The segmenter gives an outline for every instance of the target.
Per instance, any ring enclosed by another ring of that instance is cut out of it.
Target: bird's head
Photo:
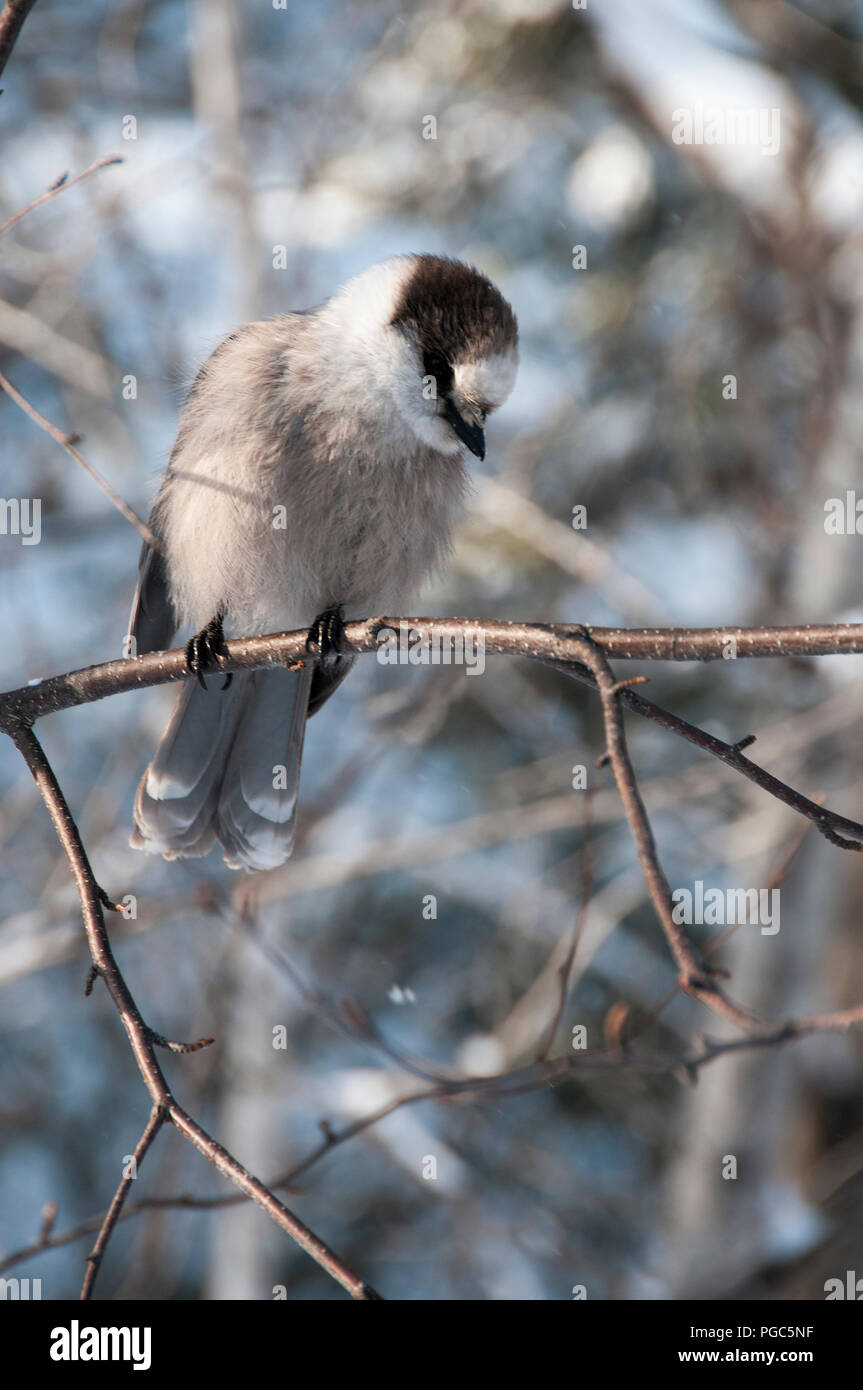
[[[443,454],[456,455],[464,446],[481,459],[485,452],[484,426],[489,415],[505,401],[514,383],[518,359],[518,328],[513,310],[491,281],[475,269],[456,260],[432,255],[409,255],[378,263],[348,283],[323,312],[337,335],[336,358],[361,397],[366,414],[387,413],[394,432],[411,437]]]
[[[513,310],[491,281],[474,268],[449,258],[426,255],[408,258],[390,326],[402,338],[412,357],[413,381],[408,377],[399,393],[402,414],[416,435],[424,442],[444,453],[456,453],[463,444],[481,460],[485,454],[485,424],[488,416],[506,400],[514,384],[518,361],[518,328]]]

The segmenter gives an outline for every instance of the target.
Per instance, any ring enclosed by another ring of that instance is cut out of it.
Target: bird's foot
[[[336,604],[319,614],[310,627],[306,641],[306,651],[316,656],[321,663],[330,664],[346,651],[345,628],[343,617],[343,605]]]
[[[203,689],[207,689],[204,673],[218,670],[222,660],[227,657],[228,653],[223,630],[223,614],[218,614],[198,633],[190,639],[186,646],[186,663],[189,674],[195,676]],[[233,673],[228,673],[221,689],[226,690],[232,682]]]

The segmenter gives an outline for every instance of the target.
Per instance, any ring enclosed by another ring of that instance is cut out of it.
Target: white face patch
[[[384,331],[391,319],[403,289],[404,282],[415,264],[415,258],[408,256],[398,256],[371,266],[346,283],[341,289],[321,310],[321,318],[334,324],[340,332],[352,339],[358,338],[363,341],[375,338]]]
[[[413,256],[400,256],[369,268],[349,282],[318,311],[314,379],[318,391],[324,372],[332,379],[331,395],[349,403],[364,430],[371,428],[377,435],[385,435],[391,448],[404,449],[412,439],[449,456],[458,454],[464,447],[443,414],[443,405],[429,389],[422,354],[413,329],[392,320],[419,260]],[[453,399],[469,420],[479,409],[492,409],[502,404],[511,391],[516,374],[517,356],[515,350],[455,366]]]
[[[460,364],[455,367],[454,378],[456,387],[465,400],[485,403],[494,408],[499,407],[508,397],[514,384],[517,368],[517,355],[508,353],[477,361]]]

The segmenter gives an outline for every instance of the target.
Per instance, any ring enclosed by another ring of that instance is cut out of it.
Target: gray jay
[[[443,560],[466,491],[466,452],[484,458],[484,421],[510,394],[517,366],[517,322],[510,306],[486,276],[454,259],[408,254],[371,266],[317,308],[246,325],[228,337],[203,364],[184,404],[179,432],[149,523],[163,550],[144,547],[130,625],[133,654],[166,649],[180,625],[197,632],[187,645],[188,670],[171,719],[137,791],[132,846],[169,858],[204,855],[218,840],[230,868],[267,869],[281,864],[291,852],[305,720],[334,692],[354,662],[338,641],[342,621],[404,610],[406,596]],[[272,669],[241,673],[207,685],[204,673],[217,670],[226,635],[249,635],[308,627],[311,659],[301,670]]]

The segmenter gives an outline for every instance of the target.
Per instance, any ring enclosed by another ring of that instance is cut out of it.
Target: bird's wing
[[[133,654],[140,655],[152,651],[163,650],[169,647],[177,626],[176,618],[170,596],[163,554],[155,550],[145,542],[140,555],[138,582],[131,611],[128,630],[134,641]]]
[[[171,597],[164,554],[144,544],[140,557],[138,582],[128,629],[136,644],[134,651],[138,654],[165,649],[170,643],[179,625]],[[189,407],[193,411],[222,390],[223,384],[218,372],[222,359],[245,343],[254,343],[255,335],[272,334],[274,321],[248,324],[223,339],[198,370],[187,394],[179,430],[159,496],[156,500],[149,524],[158,537],[160,514],[164,507],[174,465],[186,450],[204,446],[200,439],[200,412],[189,417]],[[282,347],[289,338],[290,332],[318,312],[317,308],[283,315],[280,320]],[[321,694],[316,703],[316,709],[344,678],[349,668],[344,668],[338,676],[333,668],[324,683],[327,692]]]
[[[316,664],[312,677],[307,713],[309,718],[316,713],[346,678],[355,663],[356,657],[351,655],[340,655],[325,664]]]

